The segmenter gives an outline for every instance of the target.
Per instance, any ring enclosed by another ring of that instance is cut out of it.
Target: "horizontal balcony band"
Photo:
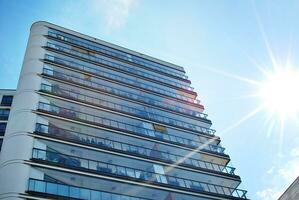
[[[113,92],[113,93],[104,86],[102,84],[102,88],[95,87],[91,87],[90,83],[88,86],[85,84],[83,79],[78,78],[83,83],[75,83],[73,79],[71,78],[67,78],[64,76],[58,76],[50,72],[54,70],[46,69],[41,75],[46,78],[50,79],[70,85],[76,85],[76,87],[81,87],[81,88],[89,90],[98,92],[99,91],[104,93],[108,95],[109,96],[118,96],[115,98],[120,98],[129,101],[143,105],[143,106],[152,107],[159,110],[166,112],[174,113],[181,116],[191,118],[195,120],[200,120],[204,119],[205,120],[210,124],[212,124],[211,120],[207,119],[207,114],[185,108],[179,107],[175,105],[166,104],[162,104],[163,102],[159,103],[158,101],[154,101],[150,99],[150,101],[147,100],[147,98],[142,99],[142,97],[136,99],[135,96],[130,95],[128,96],[122,93],[117,93]],[[47,71],[50,70],[49,72]]]
[[[32,155],[33,161],[45,161],[45,162],[63,167],[72,168],[76,170],[85,170],[100,174],[106,176],[114,176],[120,178],[130,179],[134,181],[144,182],[165,187],[172,187],[176,189],[180,189],[198,193],[208,193],[213,194],[213,193],[221,195],[238,197],[241,198],[246,199],[246,195],[247,191],[214,184],[182,178],[167,175],[163,174],[159,174],[155,172],[146,171],[118,165],[112,164],[107,163],[99,161],[82,158],[54,152],[37,149],[33,149]]]
[[[166,104],[162,102],[152,99],[143,97],[142,95],[134,94],[105,85],[93,82],[86,80],[73,76],[68,75],[64,73],[58,72],[51,69],[43,68],[43,72],[42,75],[44,75],[56,78],[60,80],[61,80],[85,86],[99,90],[117,95],[122,97],[131,99],[135,101],[141,101],[145,103],[148,103],[154,106],[160,107],[171,110],[177,111],[179,109],[176,105],[177,108],[170,106],[172,104]],[[200,126],[199,126],[191,125],[193,126],[188,126],[188,130],[196,132],[203,134],[214,136],[216,131],[212,129]],[[181,111],[183,110],[181,109],[187,110],[185,109],[180,107]]]
[[[156,140],[174,144],[185,147],[189,148],[192,150],[196,149],[196,150],[205,152],[210,153],[214,155],[218,155],[226,158],[230,158],[227,154],[221,153],[216,152],[218,151],[213,151],[202,149],[206,146],[208,146],[208,143],[201,143],[203,142],[197,144],[192,140],[185,138],[173,135],[166,133],[162,133],[155,130],[149,129],[126,123],[114,120],[109,119],[104,117],[100,117],[86,113],[81,112],[53,105],[41,102],[39,102],[38,107],[38,111],[40,111],[68,118],[68,119],[72,119],[81,121],[112,129],[123,131],[134,134],[149,138],[152,138]]]
[[[154,61],[131,54],[118,49],[113,48],[103,44],[95,43],[94,41],[90,41],[86,39],[66,33],[53,29],[52,29],[48,31],[48,36],[64,41],[84,47],[92,50],[97,51],[104,53],[108,52],[107,54],[111,56],[116,57],[120,59],[132,62],[136,64],[142,65],[142,64],[146,67],[148,66],[157,68],[166,67],[172,69],[178,70],[180,72],[185,73],[185,71],[183,67],[179,66],[171,66],[159,63],[159,62]]]
[[[116,70],[140,77],[142,77],[150,80],[156,82],[173,86],[173,87],[180,88],[187,92],[192,93],[197,93],[193,91],[187,90],[185,86],[177,83],[172,80],[165,79],[161,77],[150,74],[145,71],[143,71],[133,68],[129,65],[124,65],[120,63],[114,62],[104,58],[92,56],[91,54],[87,54],[76,50],[72,48],[65,47],[61,45],[57,44],[55,44],[52,42],[47,42],[47,44],[44,48],[57,51],[65,54],[69,56],[74,57],[80,60],[97,65],[103,66],[111,69]],[[196,99],[193,103],[197,103]]]
[[[189,151],[193,151],[192,149],[183,147],[183,145],[178,145],[174,143],[170,142],[163,141],[162,139],[154,138],[153,137],[140,134],[134,134],[133,132],[123,131],[119,130],[115,128],[110,128],[106,126],[100,126],[94,123],[86,122],[82,120],[66,118],[46,111],[42,111],[38,110],[32,112],[35,113],[35,114],[55,119],[61,120],[65,122],[75,123],[76,124],[94,128],[101,130],[110,131],[114,133],[138,139],[141,139],[146,141],[164,145],[177,148],[180,149]],[[222,166],[227,166],[228,164],[231,160],[229,156],[225,157],[217,154],[212,154],[208,152],[203,151],[199,151],[200,153],[210,157],[220,159],[220,160],[222,164],[217,163]],[[91,143],[87,144],[88,145],[79,142],[75,142],[74,145],[78,145],[83,147],[94,149],[94,147]],[[54,139],[51,135],[51,137],[47,137],[46,135],[39,135],[44,139],[45,136],[51,140],[53,139],[59,143],[59,139],[63,139],[56,136],[55,137]],[[102,149],[106,152],[108,152],[106,150]]]
[[[166,75],[172,77],[179,78],[179,79],[184,81],[188,80],[188,78],[185,74],[184,75],[185,71],[180,71],[183,73],[179,73],[163,68],[169,66],[162,65],[155,62],[151,62],[151,64],[147,63],[149,62],[144,62],[142,58],[141,59],[136,56],[128,54],[118,50],[99,44],[96,45],[92,44],[87,44],[86,42],[82,42],[77,39],[73,38],[71,38],[71,36],[61,33],[55,33],[52,31],[48,31],[48,33],[47,37],[51,38],[55,38],[57,40],[65,42],[69,44],[78,46],[81,48],[87,49],[87,50],[95,52],[99,54],[119,60],[139,67]],[[154,63],[159,66],[154,66],[153,63]]]
[[[60,199],[64,198],[69,199],[74,199],[95,200],[95,199],[99,200],[103,199],[108,200],[122,199],[127,200],[150,200],[152,199],[147,199],[134,196],[131,196],[114,193],[101,191],[99,190],[94,190],[86,188],[73,186],[65,184],[58,183],[46,181],[35,179],[29,178],[28,188],[26,192],[30,194],[39,196],[43,196],[47,197],[48,196],[44,194],[47,194],[54,199]]]
[[[168,164],[172,164],[197,170],[207,171],[205,172],[228,176],[232,177],[236,179],[240,179],[240,177],[234,174],[235,168],[214,163],[202,160],[192,158],[154,149],[150,149],[148,148],[130,144],[100,137],[65,129],[50,126],[37,123],[35,134],[58,139],[64,140],[94,147],[107,150],[111,150],[113,151],[136,156],[148,159],[154,160],[161,161]]]
[[[62,46],[48,42],[46,47],[45,45],[43,48],[65,55],[70,55],[75,58],[78,59],[85,61],[102,65],[107,66],[113,67],[114,66],[119,64],[109,61],[103,60],[105,59],[97,58],[93,57],[93,59],[90,58],[90,55],[83,54],[79,52]],[[201,105],[199,100],[193,99],[182,99],[174,98],[178,100],[178,101],[182,101],[194,106],[202,108],[204,106],[202,105]],[[129,67],[128,66],[124,66],[126,67],[128,71],[132,69],[127,68]],[[173,98],[175,97],[170,97]]]
[[[116,68],[106,64],[107,61],[104,58],[103,60],[100,65],[100,66],[105,67],[103,68],[109,69],[115,71],[121,72],[122,74],[126,74],[131,76],[132,78],[145,80],[165,86],[190,94],[197,96],[197,94],[193,89],[189,89],[190,87],[179,84],[175,82],[159,78],[159,77],[148,74],[142,71],[132,71],[129,67],[123,68],[125,67],[120,68]],[[84,61],[89,64],[84,65],[77,62],[68,60],[64,58],[62,58],[58,57],[47,54],[46,55],[56,58],[57,62],[60,62],[64,64],[68,63],[68,65],[76,67],[80,67],[80,69],[85,69],[83,68],[91,69],[87,71],[91,71],[96,72],[99,71],[93,67],[86,65],[93,65],[98,67],[99,65],[99,64],[96,65],[92,63]],[[48,58],[52,60],[54,59],[50,58]]]
[[[184,122],[185,121],[178,120],[160,115],[152,112],[150,112],[121,104],[114,103],[106,100],[85,95],[75,92],[61,88],[59,85],[52,85],[41,84],[41,92],[54,95],[59,97],[68,99],[73,100],[77,102],[81,102],[85,104],[100,107],[109,110],[114,111],[144,119],[154,121],[152,122],[162,123],[171,127],[175,127],[190,130],[189,127],[192,126],[192,127],[197,125]],[[220,153],[224,152],[225,148],[217,145],[213,145],[210,149],[212,151],[216,151]]]
[[[128,65],[122,65],[122,64],[110,61],[108,59],[100,58],[95,59],[94,57],[91,57],[87,54],[83,54],[77,51],[71,50],[73,51],[62,51],[66,49],[60,49],[59,53],[60,52],[62,52],[70,56],[75,57],[84,61],[90,63],[97,65],[104,66],[111,69],[116,70],[140,77],[151,80],[152,81],[161,83],[174,86],[176,87],[185,88],[184,85],[178,83],[174,81],[167,79],[162,79],[162,78],[138,69],[133,68]],[[56,48],[45,46],[45,48],[48,48],[53,50],[57,50]]]
[[[137,87],[150,92],[154,92],[172,98],[193,103],[194,99],[194,98],[187,96],[183,94],[176,94],[175,91],[169,91],[165,89],[159,88],[155,86],[151,85],[147,83],[144,83],[136,78],[134,79],[125,77],[101,70],[101,68],[96,68],[88,66],[69,60],[61,58],[47,54],[46,55],[45,53],[44,60],[48,62],[53,63],[67,67],[75,70],[79,70],[80,72],[84,72],[94,76],[97,76],[109,79],[117,82],[122,84],[129,85],[133,87]],[[196,98],[197,93],[193,94]]]

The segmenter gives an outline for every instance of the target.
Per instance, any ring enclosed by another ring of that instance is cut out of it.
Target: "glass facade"
[[[0,122],[0,136],[4,136],[5,130],[6,132],[6,127],[7,123],[6,122],[2,122],[1,124]]]
[[[11,95],[5,95],[2,97],[1,104],[0,105],[3,106],[11,106],[13,98],[13,96]]]
[[[3,141],[5,135],[7,124],[8,118],[9,120],[10,109],[12,104],[14,91],[12,90],[0,89],[0,101],[1,99],[0,108],[0,152],[1,152]]]
[[[34,120],[29,134],[33,144],[28,162],[31,166],[27,182],[26,193],[28,197],[52,199],[119,200],[188,200],[247,199],[245,190],[239,189],[241,179],[230,164],[230,158],[212,126],[212,122],[204,112],[204,107],[197,98],[197,93],[191,88],[191,83],[182,67],[139,54],[53,25],[49,25],[42,28],[39,62],[39,69],[36,73],[38,83],[34,89],[35,106],[30,110],[34,115]],[[0,108],[0,119],[8,119],[9,109]],[[13,98],[7,96],[2,98],[1,106],[11,104]],[[0,136],[4,134],[7,125],[3,121],[0,125]]]
[[[0,120],[4,120],[7,121],[9,116],[10,110],[11,109],[5,109],[7,108],[3,109],[0,109]]]

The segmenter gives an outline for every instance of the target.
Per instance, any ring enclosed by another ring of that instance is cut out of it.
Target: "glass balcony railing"
[[[111,110],[117,111],[128,114],[147,119],[162,123],[169,125],[178,127],[193,131],[193,129],[188,128],[190,127],[194,127],[197,129],[201,128],[196,125],[179,120],[178,120],[160,115],[152,112],[149,112],[143,108],[139,109],[121,104],[116,103],[106,100],[102,98],[96,98],[92,96],[89,96],[85,95],[65,89],[58,85],[52,85],[54,86],[43,84],[41,86],[41,91],[57,95],[86,103],[102,107],[107,108]],[[224,149],[225,148],[219,147],[220,148],[224,151]]]
[[[229,166],[225,166],[214,163],[209,162],[202,160],[196,159],[159,150],[147,148],[143,147],[122,142],[115,141],[110,139],[104,138],[99,137],[86,134],[80,132],[76,132],[71,130],[63,129],[49,125],[37,124],[35,133],[44,135],[60,139],[76,142],[82,144],[86,144],[98,148],[111,150],[127,154],[131,154],[135,155],[139,157],[144,157],[149,159],[161,161],[181,166],[195,168],[193,169],[207,170],[221,173],[230,175],[234,175],[235,168]]]
[[[129,85],[147,90],[153,92],[157,93],[173,98],[193,103],[195,99],[182,94],[178,94],[173,91],[173,92],[150,85],[142,82],[137,79],[133,80],[135,79],[128,78],[111,73],[105,71],[100,68],[95,68],[87,66],[71,61],[46,54],[44,59],[55,63],[64,65],[82,71],[90,73],[116,81]]]
[[[45,161],[65,167],[69,167],[77,169],[82,169],[95,172],[101,174],[108,175],[112,175],[130,180],[145,182],[157,185],[182,189],[200,193],[203,192],[214,193],[222,195],[231,196],[246,199],[246,191],[210,183],[197,181],[158,173],[155,172],[142,170],[129,167],[112,164],[99,161],[82,158],[54,152],[37,149],[33,149],[32,158],[35,159]]]
[[[44,68],[43,70],[43,74],[46,75],[54,77],[59,79],[77,84],[80,84],[87,87],[92,88],[99,90],[116,95],[138,101],[167,109],[174,111],[180,112],[185,114],[185,112],[189,113],[191,112],[192,114],[192,111],[187,109],[172,105],[169,103],[167,104],[163,102],[137,94],[125,91],[106,85],[94,82],[70,75],[63,73],[55,71],[51,69]],[[216,131],[215,130],[200,126],[190,125],[187,129],[201,133],[214,136],[214,135]]]
[[[38,106],[38,110],[43,111],[67,118],[87,122],[85,123],[93,124],[112,129],[124,131],[132,134],[154,139],[156,140],[163,141],[194,149],[198,150],[207,151],[211,153],[219,154],[226,157],[228,156],[221,151],[224,149],[218,148],[218,146],[205,143],[201,142],[196,142],[192,140],[185,138],[173,135],[166,133],[159,132],[155,130],[146,128],[139,126],[118,121],[109,119],[104,117],[101,117],[73,110],[67,108],[59,107],[55,105],[39,102]]]
[[[75,56],[77,56],[81,58],[86,59],[89,61],[95,62],[99,64],[107,66],[112,68],[115,69],[123,71],[136,75],[141,76],[145,78],[154,80],[163,83],[174,86],[183,88],[188,90],[189,87],[179,83],[174,80],[171,80],[163,78],[159,76],[156,76],[145,71],[140,70],[130,66],[131,65],[126,65],[108,60],[108,59],[92,56],[93,55],[83,53],[70,48],[63,47],[59,45],[56,45],[52,43],[47,43],[47,47],[56,50]]]
[[[101,60],[103,62],[103,60],[102,58],[98,58],[92,55],[86,54],[81,53],[83,52],[79,52],[69,48],[56,44],[55,44],[48,42],[47,45],[47,47],[60,51],[70,54],[75,55],[81,57],[83,57],[85,59],[89,59],[95,62],[100,63]],[[187,98],[183,101],[197,105],[200,105],[200,101],[191,98]],[[115,63],[111,61],[104,61],[106,62],[101,64],[103,64],[107,65],[107,63],[111,65],[112,62],[114,65],[119,65],[119,63]],[[128,69],[129,69],[127,65],[126,67]]]
[[[184,72],[179,73],[165,68],[169,66],[167,66],[138,57],[134,55],[123,52],[100,44],[90,43],[87,41],[83,42],[82,39],[76,38],[72,36],[63,33],[59,33],[52,31],[48,31],[48,35],[57,39],[71,43],[91,50],[94,51],[101,53],[105,55],[111,56],[115,58],[123,60],[149,68],[154,70],[157,71],[170,75],[184,79],[188,79],[188,78],[184,73]],[[181,67],[180,71],[183,69]]]
[[[59,183],[51,182],[40,180],[30,178],[29,180],[27,193],[31,193],[32,192],[58,196],[68,199],[74,199],[95,200],[151,200],[149,199],[141,198],[133,196],[129,196],[120,194],[113,193],[90,189],[74,186]]]

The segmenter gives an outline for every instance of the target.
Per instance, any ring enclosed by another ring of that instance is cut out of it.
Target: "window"
[[[11,106],[13,98],[13,96],[11,95],[5,95],[2,97],[1,106]]]
[[[0,109],[0,120],[8,120],[9,112],[11,111],[8,109]]]
[[[1,138],[0,143],[0,151],[1,151],[3,140]]]
[[[4,135],[6,128],[7,123],[0,123],[0,136],[4,136]]]
[[[155,131],[163,133],[167,133],[167,127],[155,124],[154,123],[154,127]]]

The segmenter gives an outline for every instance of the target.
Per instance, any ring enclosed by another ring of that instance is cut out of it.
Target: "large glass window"
[[[0,123],[0,136],[4,136],[4,135],[6,128],[7,123]]]
[[[5,95],[2,97],[1,106],[11,106],[13,98],[13,96],[11,95]]]
[[[10,110],[8,109],[0,109],[0,120],[8,120]]]

